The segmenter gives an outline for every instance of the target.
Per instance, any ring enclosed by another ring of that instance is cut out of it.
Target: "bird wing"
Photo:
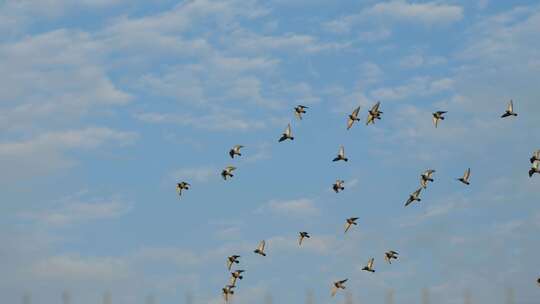
[[[376,103],[371,109],[372,112],[378,112],[380,104],[380,101]]]
[[[539,168],[540,161],[537,160],[533,162],[532,169],[538,170]]]
[[[348,222],[345,224],[345,232],[343,233],[346,233],[350,228],[352,224]]]
[[[265,242],[263,239],[259,244],[259,245],[257,249],[262,252],[263,250],[264,252],[265,246]]]
[[[540,150],[537,150],[534,154],[534,155],[536,159],[540,159]]]
[[[229,172],[233,172],[232,171],[236,170],[236,167],[232,166],[228,166],[227,168],[226,166],[226,170]]]
[[[508,105],[507,110],[509,113],[513,113],[513,100],[510,100],[509,104]]]
[[[294,113],[297,118],[301,120],[302,119],[301,112],[299,112],[295,107],[295,109]]]
[[[439,119],[435,116],[434,115],[432,119],[435,126],[437,129]]]
[[[338,288],[334,285],[331,290],[331,296],[334,297],[336,295]]]
[[[354,123],[354,119],[353,121],[349,116],[347,123],[347,129],[350,129]]]
[[[373,268],[374,258],[370,258],[367,265],[369,269],[372,269]]]
[[[427,180],[423,178],[421,178],[420,182],[422,187],[425,188],[427,188]]]
[[[418,188],[413,194],[414,197],[418,197],[420,195],[422,188]]]
[[[338,152],[338,155],[342,157],[345,157],[344,147],[345,146],[341,145]]]
[[[348,281],[348,279],[345,279],[338,282],[341,284],[343,284]]]
[[[180,194],[181,196],[181,190],[182,190],[179,184],[178,185],[177,183],[176,190],[179,196]]]
[[[375,117],[370,113],[372,112],[369,112],[368,115],[366,125],[370,125],[369,124],[374,122]]]
[[[285,134],[290,137],[291,135],[291,127],[289,123],[285,131]]]
[[[227,266],[228,270],[230,270],[232,266],[233,262],[229,259],[227,259]]]
[[[353,117],[357,117],[359,113],[360,109],[360,106],[359,106],[353,110],[352,115]]]
[[[463,178],[465,181],[469,181],[468,180],[470,176],[471,171],[469,167],[465,172]]]

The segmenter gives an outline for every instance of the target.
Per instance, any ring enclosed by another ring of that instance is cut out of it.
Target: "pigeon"
[[[337,193],[345,189],[344,186],[344,181],[338,179],[333,185],[333,190]]]
[[[241,256],[239,255],[232,255],[227,258],[227,267],[230,271],[233,264],[234,263],[238,264],[239,263],[238,258]]]
[[[310,234],[309,236],[308,232],[299,232],[299,246],[303,245],[302,244],[302,242],[304,238],[310,238]]]
[[[405,207],[414,202],[415,201],[416,201],[420,202],[421,200],[420,195],[422,188],[418,188],[416,191],[409,195],[409,197],[406,203],[405,202]]]
[[[540,150],[536,150],[538,151],[535,151],[530,159],[531,164],[532,164],[536,161],[540,161]]]
[[[380,101],[379,101],[369,110],[367,120],[366,125],[368,125],[371,123],[375,124],[375,119],[381,119],[381,117],[380,117],[383,112],[379,111],[380,103]]]
[[[236,284],[236,280],[238,279],[242,280],[243,278],[242,273],[246,271],[243,270],[237,270],[233,272],[231,272],[231,276],[230,285],[235,286]]]
[[[368,262],[366,266],[362,268],[362,270],[367,271],[374,273],[375,272],[374,268],[373,270],[374,258],[370,258],[368,261]]]
[[[385,252],[385,259],[390,265],[391,263],[391,259],[398,259],[398,255],[400,255],[395,251],[392,250]]]
[[[433,122],[436,128],[438,127],[438,124],[440,120],[444,120],[446,118],[443,115],[448,112],[444,111],[438,111],[433,113],[432,112],[433,118]]]
[[[433,182],[434,180],[432,177],[433,173],[436,172],[436,171],[432,169],[429,169],[427,170],[421,174],[421,185],[425,190],[427,187],[428,182]]]
[[[236,167],[232,166],[227,166],[226,168],[222,170],[221,175],[225,181],[226,179],[227,181],[227,177],[231,177],[235,176],[231,173],[235,170],[236,170]]]
[[[339,289],[346,289],[346,286],[343,284],[349,279],[345,279],[343,280],[342,280],[334,282],[331,291],[331,296],[334,297]]]
[[[539,287],[540,285],[540,276],[537,280],[537,283]]]
[[[230,157],[233,158],[234,158],[235,155],[241,156],[242,154],[240,153],[240,149],[244,147],[243,145],[235,145],[229,152]]]
[[[182,190],[189,190],[189,189],[191,185],[188,183],[183,181],[181,182],[176,184],[176,190],[179,196],[181,196],[182,192]]]
[[[354,109],[352,113],[348,116],[347,126],[347,130],[351,128],[355,121],[359,121],[358,115],[360,110],[360,106],[358,106],[358,107]]]
[[[536,160],[538,161],[533,162],[531,169],[529,171],[529,177],[532,177],[535,173],[539,173],[540,175],[540,171],[539,167],[540,161]]]
[[[292,136],[291,127],[289,123],[288,125],[281,137],[280,136],[279,142],[281,142],[287,140],[287,139],[294,140],[294,137]]]
[[[346,162],[349,160],[347,159],[349,158],[345,157],[344,147],[342,144],[339,149],[338,154],[333,160],[334,162],[342,160]]]
[[[223,288],[222,289],[222,293],[224,298],[226,302],[228,302],[230,298],[234,293],[234,291],[232,289],[236,287],[233,285],[228,285]]]
[[[266,256],[266,253],[264,252],[265,248],[265,242],[263,239],[259,244],[257,248],[257,249],[253,250],[255,251],[253,252],[263,256]]]
[[[296,117],[301,120],[302,118],[302,114],[304,114],[306,113],[305,109],[309,108],[309,107],[301,105],[297,105],[294,109],[295,113],[294,111]]]
[[[469,179],[470,177],[471,171],[469,167],[465,172],[463,176],[463,177],[456,179],[458,180],[464,184],[469,185],[470,185]]]
[[[500,118],[505,118],[511,116],[518,116],[518,114],[513,111],[513,100],[510,100],[510,101],[507,106],[507,108],[504,114],[500,116],[502,117]]]
[[[346,219],[345,229],[344,233],[345,233],[349,230],[352,225],[359,225],[356,222],[356,220],[359,218],[357,217],[353,217]]]

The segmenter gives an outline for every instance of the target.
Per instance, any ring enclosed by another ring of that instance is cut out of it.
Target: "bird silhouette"
[[[465,172],[463,176],[464,177],[458,178],[456,179],[466,185],[470,185],[469,179],[471,174],[471,170],[469,167]]]
[[[405,202],[405,207],[414,202],[414,201],[418,201],[419,203],[421,200],[420,195],[422,188],[418,188],[416,191],[409,195],[409,197],[406,203]]]
[[[353,125],[355,121],[359,121],[360,120],[358,117],[360,109],[360,106],[358,106],[358,107],[354,109],[352,113],[348,116],[347,126],[347,130],[349,130]]]
[[[262,240],[259,244],[257,248],[253,252],[263,256],[266,256],[266,253],[264,252],[266,244],[264,240]]]
[[[332,284],[333,285],[331,291],[331,296],[334,297],[339,289],[341,289],[345,290],[346,288],[347,287],[343,284],[349,279],[345,279],[343,280],[337,281]]]
[[[421,174],[421,178],[420,183],[421,181],[421,185],[425,190],[427,187],[428,182],[433,182],[434,180],[432,176],[436,171],[432,169],[428,169]]]
[[[189,189],[191,185],[188,183],[183,181],[176,184],[176,190],[179,196],[181,196],[183,190],[187,190]]]
[[[342,160],[346,162],[348,161],[348,159],[345,155],[344,147],[345,146],[341,145],[338,151],[338,152],[337,156],[333,159],[333,163],[334,162]]]
[[[374,262],[374,258],[370,258],[368,261],[367,265],[366,266],[362,268],[362,270],[374,273],[375,271],[373,267]]]
[[[306,113],[305,109],[309,108],[309,107],[302,105],[297,105],[294,109],[295,116],[300,120],[302,119],[302,114],[304,114]]]
[[[438,124],[440,120],[444,120],[446,118],[443,115],[448,112],[444,111],[438,111],[433,113],[432,114],[433,118],[433,122],[436,128],[438,127]]]
[[[240,258],[240,255],[234,255],[227,257],[227,266],[228,270],[231,270],[231,268],[234,263],[238,264],[239,263],[238,258]]]
[[[529,171],[529,177],[532,177],[535,173],[539,173],[540,175],[540,168],[539,170],[540,162],[540,161],[536,160],[538,161],[534,161]]]
[[[279,140],[279,142],[282,142],[288,139],[293,140],[294,140],[294,136],[293,138],[290,124],[288,124],[286,129],[285,130],[282,134],[282,135]]]
[[[228,166],[222,170],[221,175],[224,180],[227,180],[228,177],[232,177],[235,176],[231,173],[235,170],[236,170],[236,167],[232,166]]]
[[[332,189],[337,193],[345,189],[344,185],[344,181],[339,179],[333,184]]]
[[[301,246],[304,239],[305,238],[310,238],[310,236],[308,232],[299,232],[299,246]]]
[[[386,252],[385,253],[384,258],[387,263],[391,264],[391,259],[398,259],[398,255],[399,255],[396,251],[390,250]]]
[[[505,118],[511,116],[518,116],[518,114],[514,112],[513,107],[513,100],[510,100],[510,101],[507,106],[507,108],[504,114],[501,115],[501,118]]]
[[[357,225],[356,220],[358,220],[358,217],[352,217],[347,219],[346,220],[345,229],[344,233],[345,233],[349,230],[352,225]]]
[[[240,149],[244,147],[243,145],[235,145],[231,150],[230,148],[229,154],[231,158],[234,158],[235,155],[241,156],[242,155],[240,151]]]
[[[368,111],[368,115],[366,125],[373,124],[375,123],[375,119],[381,119],[381,114],[383,114],[383,112],[379,111],[380,103],[380,101],[379,101]]]

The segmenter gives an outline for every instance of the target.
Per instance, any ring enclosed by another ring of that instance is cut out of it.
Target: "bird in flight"
[[[234,158],[235,155],[241,156],[242,155],[240,151],[240,149],[244,147],[243,145],[235,145],[229,152],[230,157],[233,158]]]
[[[380,103],[380,101],[379,101],[368,111],[368,115],[366,125],[368,125],[371,123],[375,124],[375,119],[381,119],[381,114],[383,114],[383,112],[379,111]]]
[[[299,232],[299,246],[303,245],[302,244],[303,239],[306,238],[310,238],[310,236],[308,232]]]
[[[414,202],[414,201],[418,201],[419,203],[421,200],[420,195],[422,188],[418,188],[416,191],[409,195],[409,197],[406,203],[405,202],[405,207]]]
[[[226,179],[227,181],[227,177],[231,177],[235,176],[231,173],[235,170],[236,170],[236,167],[232,166],[227,166],[226,168],[222,170],[221,175],[225,181]]]
[[[176,184],[176,190],[179,196],[183,195],[182,194],[182,190],[189,190],[189,189],[191,185],[188,183],[183,181],[181,182]]]
[[[390,265],[391,263],[391,259],[396,259],[397,261],[399,254],[395,251],[392,250],[385,252],[385,259]]]
[[[234,263],[238,264],[239,263],[238,258],[241,256],[239,255],[232,255],[227,258],[227,267],[230,271],[233,264]]]
[[[287,140],[287,139],[294,140],[294,136],[293,138],[290,124],[288,124],[287,127],[282,135],[279,140],[279,142],[281,142]]]
[[[530,162],[533,163],[536,161],[540,161],[540,150],[536,150],[538,151],[535,151],[530,159]]]
[[[338,152],[337,156],[333,159],[334,162],[342,160],[346,162],[348,161],[348,159],[345,155],[344,147],[345,146],[341,145]]]
[[[352,225],[357,225],[356,220],[359,218],[357,217],[352,217],[347,219],[346,220],[345,229],[344,233],[345,233],[349,230]]]
[[[463,176],[463,177],[456,179],[458,180],[464,184],[466,185],[470,185],[469,179],[470,177],[471,171],[469,167],[465,172]]]
[[[537,283],[539,287],[540,285],[540,276],[537,280]]]
[[[265,242],[263,239],[259,244],[257,248],[253,252],[263,256],[266,256],[266,253],[264,252],[265,248]]]
[[[534,161],[530,170],[529,171],[529,177],[532,177],[535,173],[539,173],[540,175],[540,171],[539,164],[540,166],[540,161],[536,160],[538,161]]]
[[[518,114],[514,112],[513,107],[513,100],[510,100],[510,101],[507,106],[507,108],[504,114],[501,115],[501,118],[505,118],[511,116],[518,116]]]
[[[359,121],[360,120],[358,117],[360,109],[360,106],[358,106],[358,107],[354,109],[352,113],[348,116],[347,126],[347,130],[350,129],[353,125],[355,121]]]
[[[302,114],[304,114],[306,113],[305,109],[309,108],[309,107],[302,105],[297,105],[294,109],[295,116],[299,119],[301,120],[302,118]]]
[[[233,285],[228,285],[223,288],[222,289],[222,293],[224,298],[227,303],[231,297],[234,293],[233,288],[235,288],[235,286]]]
[[[434,180],[432,177],[433,173],[437,172],[436,171],[432,169],[428,169],[421,174],[421,186],[425,189],[427,188],[428,182],[433,182]]]
[[[341,289],[345,290],[346,288],[347,287],[343,284],[349,279],[345,279],[343,280],[342,280],[334,282],[331,291],[331,296],[334,297],[339,289]]]
[[[444,120],[446,118],[443,115],[448,112],[444,111],[438,111],[433,113],[432,114],[433,118],[433,122],[436,128],[438,127],[438,124],[440,120]]]
[[[233,272],[232,271],[231,276],[230,285],[233,286],[237,285],[236,284],[236,280],[238,279],[242,280],[243,278],[242,273],[246,271],[243,270],[237,270]]]
[[[333,190],[337,193],[345,189],[344,186],[344,180],[340,180],[338,179],[333,185]]]
[[[374,258],[370,258],[368,261],[368,262],[366,266],[362,268],[362,270],[367,271],[374,273],[375,271],[373,267],[374,262]]]

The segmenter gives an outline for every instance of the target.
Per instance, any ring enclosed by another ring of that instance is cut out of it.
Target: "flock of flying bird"
[[[427,188],[429,182],[434,182],[433,174],[437,171],[429,169],[420,174],[420,186],[417,190],[410,194],[405,204],[406,207],[415,202],[421,202],[420,194],[422,190]],[[230,297],[234,294],[234,288],[236,288],[238,280],[242,280],[244,271],[239,269],[232,272],[229,283],[222,290],[225,301],[229,301]],[[366,125],[372,124],[381,119],[380,102],[377,102],[368,112]],[[531,177],[536,173],[540,174],[540,150],[535,151],[530,159],[531,165],[529,172],[529,177]],[[360,106],[357,106],[348,117],[347,122],[347,131],[359,120]],[[346,289],[345,283],[349,279],[344,279],[333,282],[331,286],[331,296],[335,296],[340,289]],[[440,122],[445,120],[446,111],[437,111],[431,114],[434,126],[436,129]],[[278,141],[295,140],[289,123],[284,131]],[[237,168],[233,166],[227,166],[222,170],[221,175],[224,180],[234,177],[233,172]],[[294,113],[297,118],[301,120],[309,107],[303,105],[294,106]],[[384,253],[384,259],[388,264],[392,264],[392,259],[397,260],[399,253],[393,250],[390,250]],[[240,255],[232,255],[227,257],[227,269],[231,271],[232,266],[239,263]],[[466,185],[470,185],[471,168],[467,168],[462,177],[455,179]],[[188,182],[182,181],[176,184],[177,193],[180,197],[184,190],[189,190],[191,185]],[[359,217],[350,217],[345,220],[345,228],[344,233],[347,233],[353,225],[358,225],[357,221]],[[234,159],[237,156],[242,156],[241,150],[244,146],[240,145],[236,145],[229,150],[229,156]],[[341,161],[347,162],[348,158],[345,155],[345,149],[340,145],[337,156],[333,160],[334,162]],[[267,255],[265,251],[266,245],[265,240],[261,240],[254,252],[263,257]],[[513,101],[511,100],[501,118],[515,116],[519,115],[513,111]],[[332,185],[332,189],[337,193],[345,189],[344,185],[345,181],[339,179]],[[374,259],[372,256],[361,270],[374,273]],[[303,231],[299,232],[298,245],[302,246],[303,241],[311,237],[308,232]],[[540,278],[538,278],[537,283],[540,287]]]

